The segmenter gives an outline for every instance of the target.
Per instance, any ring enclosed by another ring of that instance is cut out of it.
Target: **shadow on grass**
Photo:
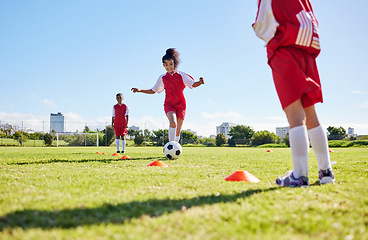
[[[27,209],[10,213],[0,218],[0,231],[5,229],[20,228],[26,229],[35,228],[49,229],[56,228],[75,228],[79,226],[94,225],[104,223],[110,223],[121,224],[134,218],[153,217],[158,217],[164,214],[179,211],[193,207],[221,203],[229,203],[237,201],[240,198],[246,198],[259,193],[271,191],[278,189],[278,187],[274,187],[267,189],[252,189],[240,193],[229,195],[218,195],[201,196],[189,199],[178,200],[168,199],[152,199],[144,201],[135,201],[113,205],[114,204],[105,204],[99,207],[93,208],[80,207],[80,208],[49,211],[31,209]]]
[[[159,160],[161,161],[170,160],[165,157],[140,157],[138,158],[134,158],[126,160],[122,160],[118,158],[94,159],[81,159],[77,160],[63,159],[51,159],[36,161],[30,161],[14,162],[8,164],[10,165],[24,165],[39,164],[43,164],[62,163],[78,163],[97,162],[107,163],[114,162],[126,161],[143,160]]]

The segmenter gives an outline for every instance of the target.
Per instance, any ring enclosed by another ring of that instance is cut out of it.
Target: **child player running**
[[[140,92],[147,94],[161,93],[165,89],[165,95],[164,110],[169,121],[169,128],[168,133],[169,137],[169,141],[174,141],[179,142],[180,138],[180,134],[186,111],[186,103],[183,92],[185,87],[195,88],[205,83],[202,77],[196,83],[191,76],[183,72],[176,71],[180,62],[179,53],[175,48],[170,48],[166,50],[166,54],[162,58],[163,66],[167,72],[159,77],[156,83],[153,88],[149,89],[142,89],[134,88],[130,89],[135,93]]]
[[[113,106],[112,121],[112,127],[114,127],[116,138],[117,153],[120,153],[119,146],[120,148],[120,137],[122,141],[122,151],[120,152],[124,153],[125,151],[126,144],[125,140],[125,136],[127,133],[129,114],[129,110],[127,106],[122,102],[124,98],[123,97],[122,93],[118,93],[116,96],[117,104]]]
[[[293,163],[293,170],[276,179],[276,185],[294,187],[309,186],[308,175],[308,167],[309,137],[316,158],[318,162],[320,184],[335,183],[334,175],[331,166],[327,138],[319,122],[314,105],[319,102],[323,102],[320,80],[315,60],[320,52],[320,47],[317,20],[313,12],[310,0],[258,0],[258,12],[253,28],[257,36],[266,42],[268,63],[272,70],[274,82],[282,107],[287,117],[290,126],[289,137]]]

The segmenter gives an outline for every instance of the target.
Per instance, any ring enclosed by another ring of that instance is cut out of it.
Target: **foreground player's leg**
[[[315,110],[314,105],[305,109],[307,126],[308,130],[308,133],[314,153],[318,163],[319,173],[319,180],[320,184],[330,183],[334,183],[335,181],[334,175],[332,169],[330,161],[330,155],[329,153],[327,137],[323,129],[319,123]]]
[[[276,183],[280,186],[290,186],[292,187],[309,186],[308,177],[308,161],[309,143],[308,139],[306,126],[304,124],[305,115],[302,104],[300,99],[287,106],[284,110],[288,119],[290,125],[289,138],[290,146],[292,154],[293,166],[293,171],[286,174],[286,176],[280,177],[276,179]]]

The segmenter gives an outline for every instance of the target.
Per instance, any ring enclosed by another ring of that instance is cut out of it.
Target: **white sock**
[[[117,152],[118,150],[119,152],[120,143],[120,139],[116,139]]]
[[[175,136],[175,141],[178,142],[180,141],[180,134],[179,136]]]
[[[293,162],[294,167],[293,169],[293,173],[296,178],[303,176],[308,177],[308,160],[309,144],[306,126],[305,125],[301,125],[290,129],[289,134],[289,139]]]
[[[320,124],[320,126],[308,130],[308,134],[310,138],[312,147],[314,151],[315,156],[317,160],[319,169],[325,170],[327,169],[331,169],[330,158],[328,144],[327,137],[323,129]]]
[[[176,132],[176,128],[169,127],[168,132],[169,141],[174,141],[175,140]]]
[[[125,152],[126,142],[125,140],[122,140],[122,151]]]

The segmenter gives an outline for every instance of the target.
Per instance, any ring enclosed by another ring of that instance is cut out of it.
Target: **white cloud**
[[[359,95],[357,94],[362,94],[362,91],[358,90],[355,90],[350,92],[352,94]]]
[[[358,108],[367,109],[368,109],[368,101],[358,104],[357,105]]]
[[[274,116],[269,116],[271,117],[266,117],[267,120],[278,121],[279,122],[283,122],[287,121],[286,117]]]
[[[226,118],[233,119],[237,120],[245,118],[242,115],[236,112],[232,111],[230,111],[226,113],[220,112],[222,111],[218,111],[214,113],[212,113],[202,112],[202,117],[206,119]]]
[[[51,100],[44,98],[43,100],[42,98],[42,103],[46,106],[51,108],[55,108],[56,106],[53,100]]]

